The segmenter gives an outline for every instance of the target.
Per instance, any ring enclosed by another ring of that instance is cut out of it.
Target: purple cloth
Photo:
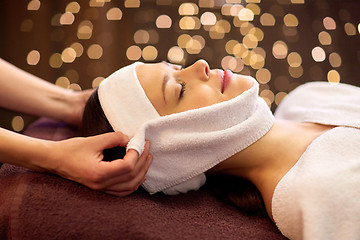
[[[285,239],[269,219],[255,216],[248,216],[240,212],[231,206],[217,200],[205,189],[178,196],[150,195],[141,189],[129,196],[122,198],[111,196],[101,192],[94,191],[76,183],[51,174],[38,173],[18,167],[4,164],[0,171],[0,239],[126,239],[268,239]],[[78,135],[76,130],[70,128],[66,125],[42,118],[30,126],[24,134],[38,138],[58,140]]]

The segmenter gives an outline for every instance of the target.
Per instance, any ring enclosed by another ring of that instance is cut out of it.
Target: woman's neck
[[[259,190],[264,200],[269,216],[271,216],[271,202],[273,193],[277,184],[281,179],[294,165],[302,155],[313,140],[332,127],[311,123],[301,123],[277,119],[276,118],[274,124],[267,134],[249,147],[227,159],[214,168],[208,173],[223,173],[238,176],[246,179],[252,182]]]

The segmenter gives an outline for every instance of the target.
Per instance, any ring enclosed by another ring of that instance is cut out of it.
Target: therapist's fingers
[[[144,150],[140,158],[136,150],[131,149],[127,152],[123,159],[119,159],[109,162],[100,162],[101,169],[109,181],[110,179],[109,185],[113,179],[119,179],[116,181],[129,181],[137,176],[142,168],[147,165],[149,150],[150,143],[146,142]],[[146,168],[145,171],[146,172],[148,168]]]
[[[107,186],[108,185],[104,190],[107,192],[112,192],[113,195],[123,195],[123,192],[130,192],[125,194],[126,195],[137,190],[140,185],[145,181],[145,175],[152,161],[152,157],[153,156],[149,155],[145,163],[146,163],[140,170],[140,172],[134,173],[135,178],[127,178],[125,181],[123,177],[120,177],[112,180],[110,184],[108,182]]]
[[[129,137],[126,135],[120,132],[108,132],[110,133],[106,133],[99,135],[90,137],[94,139],[94,141],[96,144],[98,150],[101,150],[101,152],[105,149],[107,149],[119,146],[125,147],[128,143],[129,141]]]
[[[108,193],[119,196],[127,195],[133,192],[140,186],[143,181],[149,167],[152,161],[152,157],[149,153],[149,144],[147,141],[144,152],[137,160],[138,153],[134,150],[129,150],[126,156],[122,159],[116,160],[112,162],[102,162],[111,168],[110,169],[114,175],[116,172],[117,174],[103,182],[103,190]],[[136,162],[134,167],[129,167],[128,162],[134,161],[134,157],[136,157]],[[112,168],[110,167],[111,163],[118,165]],[[119,168],[120,165],[124,165],[122,166]]]

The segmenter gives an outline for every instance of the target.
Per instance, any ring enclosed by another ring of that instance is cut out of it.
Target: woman
[[[128,135],[134,136],[127,147],[142,152],[138,139],[147,138],[152,142],[150,151],[155,158],[146,178],[161,187],[155,188],[145,182],[143,186],[151,193],[162,190],[166,193],[185,192],[203,185],[204,179],[199,171],[183,173],[189,168],[199,169],[209,175],[227,175],[247,180],[257,188],[270,218],[275,222],[283,234],[292,239],[318,239],[359,238],[360,232],[356,225],[359,219],[342,206],[352,206],[358,208],[356,200],[360,195],[356,185],[358,178],[356,174],[352,174],[351,180],[343,173],[350,173],[359,166],[357,159],[360,153],[358,149],[360,120],[359,97],[360,90],[354,87],[343,85],[336,87],[321,83],[306,85],[294,91],[280,107],[276,114],[277,118],[273,119],[257,94],[257,83],[246,76],[236,75],[229,71],[211,70],[205,61],[200,60],[185,69],[168,63],[146,64],[133,64],[120,70],[104,81],[90,99],[84,111],[84,132],[91,135],[116,130],[129,130]],[[163,186],[157,182],[160,179],[174,183]],[[330,93],[335,93],[335,102],[328,101]],[[185,146],[191,148],[192,144],[197,147],[187,154]],[[244,142],[239,145],[227,140],[233,140]],[[175,181],[173,175],[183,176]],[[164,178],[153,178],[153,175],[160,175]],[[125,97],[123,91],[132,93]],[[340,196],[335,192],[342,189]],[[142,108],[138,112],[136,106]],[[226,137],[234,132],[234,136]],[[184,143],[188,136],[188,144]],[[336,185],[337,189],[330,189]],[[291,111],[293,105],[295,112]],[[217,152],[227,153],[222,155]]]

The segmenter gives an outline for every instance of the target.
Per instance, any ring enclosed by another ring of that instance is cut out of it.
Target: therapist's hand
[[[110,162],[102,161],[103,157],[103,150],[119,146],[126,146],[129,140],[127,136],[118,132],[113,132],[95,136],[82,138],[74,138],[52,143],[49,153],[49,166],[45,168],[63,177],[77,182],[95,190],[100,190],[113,195],[120,196],[124,196],[130,194],[136,190],[145,179],[145,175],[152,161],[152,157],[149,153],[149,142],[146,143],[144,153],[139,157],[135,150],[129,150],[123,159],[118,159]]]

